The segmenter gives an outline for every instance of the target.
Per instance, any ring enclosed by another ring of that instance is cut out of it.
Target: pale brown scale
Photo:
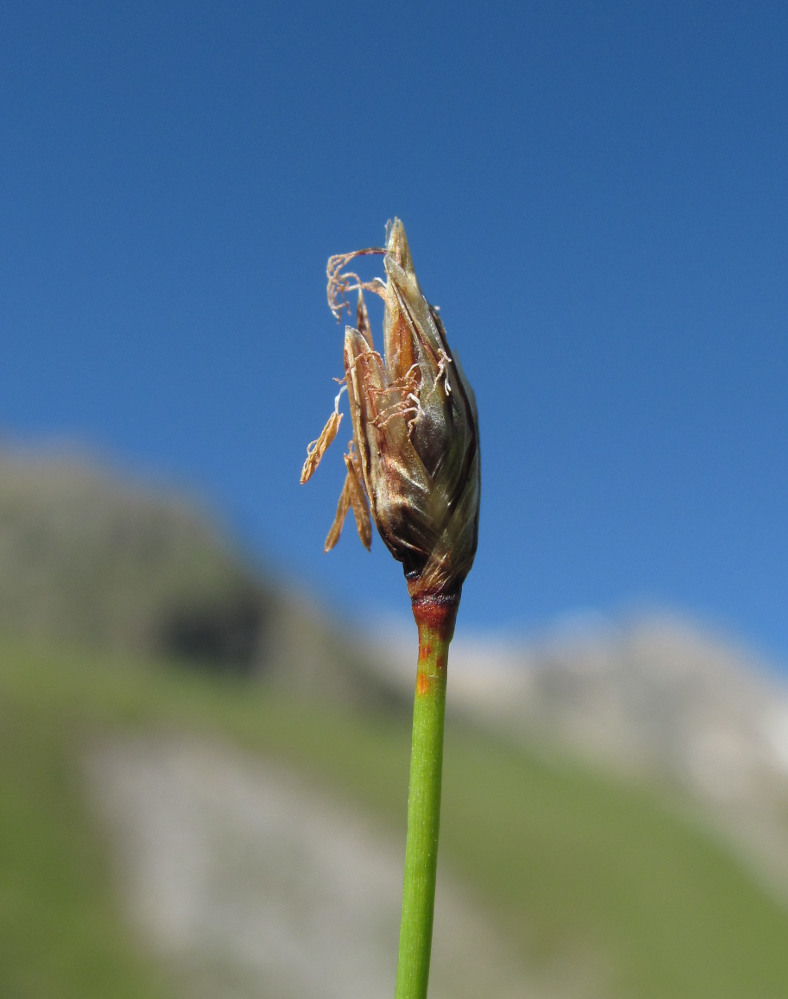
[[[366,491],[364,486],[358,459],[351,440],[348,452],[344,457],[345,462],[348,472],[346,483],[349,487],[350,501],[360,539],[363,545],[369,550],[371,546],[372,536],[371,523]]]
[[[373,343],[371,327],[368,312],[361,288],[359,291],[357,309],[357,323],[356,328],[364,338],[370,348],[373,349]]]

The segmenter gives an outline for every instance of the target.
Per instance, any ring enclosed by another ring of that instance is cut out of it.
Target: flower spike
[[[477,545],[480,483],[478,418],[473,393],[449,344],[437,309],[428,303],[419,286],[403,224],[398,218],[388,225],[385,250],[373,248],[330,258],[328,269],[328,296],[331,309],[338,318],[349,292],[358,291],[356,326],[346,326],[344,357],[354,448],[346,458],[348,476],[329,541],[335,544],[345,514],[352,504],[361,538],[367,500],[376,529],[395,558],[402,563],[412,597],[458,595],[473,561]],[[386,281],[363,282],[356,274],[343,270],[356,256],[383,253]],[[384,299],[383,354],[375,350],[363,290],[378,294]],[[336,409],[319,439],[311,445],[304,471],[307,479],[336,435],[339,414]]]

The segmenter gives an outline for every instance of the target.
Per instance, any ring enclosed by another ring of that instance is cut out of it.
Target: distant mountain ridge
[[[103,651],[161,656],[217,672],[260,678],[300,690],[314,697],[334,697],[353,703],[400,701],[389,686],[367,670],[361,652],[309,597],[251,563],[216,516],[185,491],[134,476],[83,450],[56,448],[16,449],[0,447],[0,631],[52,642],[89,646]]]
[[[0,628],[50,640],[84,643],[99,647],[213,660],[236,669],[249,668],[257,656],[268,600],[266,588],[253,576],[206,514],[171,490],[142,484],[83,454],[7,449],[0,452]]]
[[[667,612],[652,612],[570,629],[556,627],[537,641],[518,648],[512,645],[497,663],[486,664],[482,648],[457,651],[453,677],[456,700],[471,710],[481,684],[485,689],[478,706],[485,715],[554,738],[597,756],[607,757],[630,769],[659,771],[711,798],[737,797],[758,776],[769,774],[781,781],[788,776],[788,685],[744,647],[687,618]]]

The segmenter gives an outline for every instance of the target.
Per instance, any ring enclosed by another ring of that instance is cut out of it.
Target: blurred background
[[[788,989],[788,661],[785,425],[788,96],[788,15],[779,4],[494,3],[483,11],[408,2],[380,11],[362,4],[51,3],[7,3],[0,14],[2,133],[0,328],[0,993],[15,997],[290,999],[385,996],[393,991],[415,643],[401,572],[376,537],[368,554],[350,528],[332,553],[321,551],[344,477],[340,439],[307,487],[297,483],[306,448],[329,416],[342,368],[342,331],[325,306],[325,262],[331,254],[382,244],[387,219],[403,218],[424,293],[437,306],[478,399],[484,449],[479,556],[466,585],[453,653],[433,996],[638,999],[783,997]],[[358,263],[370,279],[380,259]]]

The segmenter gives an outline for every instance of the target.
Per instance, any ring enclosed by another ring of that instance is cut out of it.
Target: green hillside
[[[112,886],[109,842],[90,819],[79,767],[82,749],[107,733],[175,731],[215,735],[268,758],[279,759],[344,800],[357,803],[383,825],[402,831],[409,734],[407,717],[397,711],[344,710],[336,703],[320,704],[240,680],[189,673],[176,666],[29,647],[0,641],[0,995],[23,999],[173,999],[178,987],[153,961],[127,925]],[[577,993],[615,999],[778,999],[788,992],[788,913],[765,894],[727,852],[683,819],[655,793],[608,778],[554,755],[514,749],[453,720],[448,727],[442,862],[467,884],[530,964],[545,968],[574,960],[578,974],[592,968],[594,984]]]

